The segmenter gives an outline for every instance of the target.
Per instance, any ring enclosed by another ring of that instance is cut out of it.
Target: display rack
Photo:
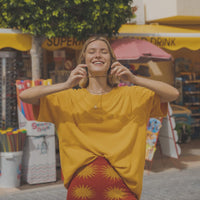
[[[17,76],[16,71],[16,52],[2,51],[0,53],[0,91],[1,95],[0,100],[0,129],[6,129],[10,127],[15,128],[17,128],[18,124],[17,117],[17,107],[16,92],[15,81]]]
[[[184,105],[188,107],[191,111],[192,113],[191,115],[193,120],[192,121],[192,127],[200,127],[200,73],[195,72],[197,73],[193,73],[187,74],[190,76],[186,77],[184,74],[183,83],[183,96],[184,102],[183,100]]]
[[[200,72],[179,72],[179,77],[177,78],[181,79],[182,88],[181,99],[180,104],[188,108],[191,112],[191,118],[192,118],[191,122],[191,126],[193,130],[192,137],[199,137],[200,119]]]

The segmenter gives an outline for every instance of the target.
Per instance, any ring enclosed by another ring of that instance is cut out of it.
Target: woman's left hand
[[[111,74],[114,75],[123,81],[128,81],[134,84],[139,86],[148,88],[148,89],[152,90],[159,95],[162,103],[166,102],[170,102],[175,100],[178,98],[179,94],[178,90],[172,86],[166,83],[160,81],[144,78],[139,76],[135,76],[130,70],[118,62],[114,62],[111,66]]]
[[[118,61],[114,62],[111,66],[111,75],[113,75],[117,77],[121,80],[124,81],[128,81],[133,83],[134,81],[135,76],[128,68],[124,66],[120,63]]]

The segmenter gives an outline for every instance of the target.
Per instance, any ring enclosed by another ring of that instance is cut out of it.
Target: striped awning
[[[177,50],[181,48],[187,48],[192,50],[196,50],[200,49],[200,30],[196,29],[176,28],[178,27],[167,26],[155,24],[147,25],[141,25],[125,24],[120,28],[119,33],[119,37],[132,37],[134,38],[146,40],[154,44],[159,47],[164,48],[171,50]]]

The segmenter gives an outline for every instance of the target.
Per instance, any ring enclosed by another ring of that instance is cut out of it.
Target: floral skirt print
[[[99,157],[91,163],[85,167],[75,175],[70,184],[67,195],[67,200],[137,200],[136,195],[130,191],[130,189],[126,186],[121,178],[105,158],[101,157]]]

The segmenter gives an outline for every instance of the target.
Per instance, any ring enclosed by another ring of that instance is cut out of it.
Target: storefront
[[[47,77],[52,79],[53,83],[63,82],[67,79],[69,75],[71,70],[76,66],[77,59],[80,51],[83,44],[83,41],[78,41],[74,38],[69,38],[65,37],[67,38],[56,38],[48,39],[44,42],[42,46],[44,50],[43,54],[44,56],[43,63],[44,61],[43,77],[47,79]]]
[[[132,37],[140,39],[149,41],[154,44],[162,48],[173,56],[173,60],[167,68],[172,70],[168,70],[164,72],[162,80],[169,79],[174,76],[174,84],[179,90],[181,94],[179,99],[175,102],[178,104],[186,107],[192,111],[192,137],[195,138],[200,137],[200,98],[200,34],[200,27],[197,26],[189,28],[180,28],[155,24],[149,25],[136,25],[126,24],[121,27],[119,31],[119,37]],[[167,67],[162,64],[161,62],[158,66],[163,73],[162,69]],[[159,77],[153,77],[156,79]]]

